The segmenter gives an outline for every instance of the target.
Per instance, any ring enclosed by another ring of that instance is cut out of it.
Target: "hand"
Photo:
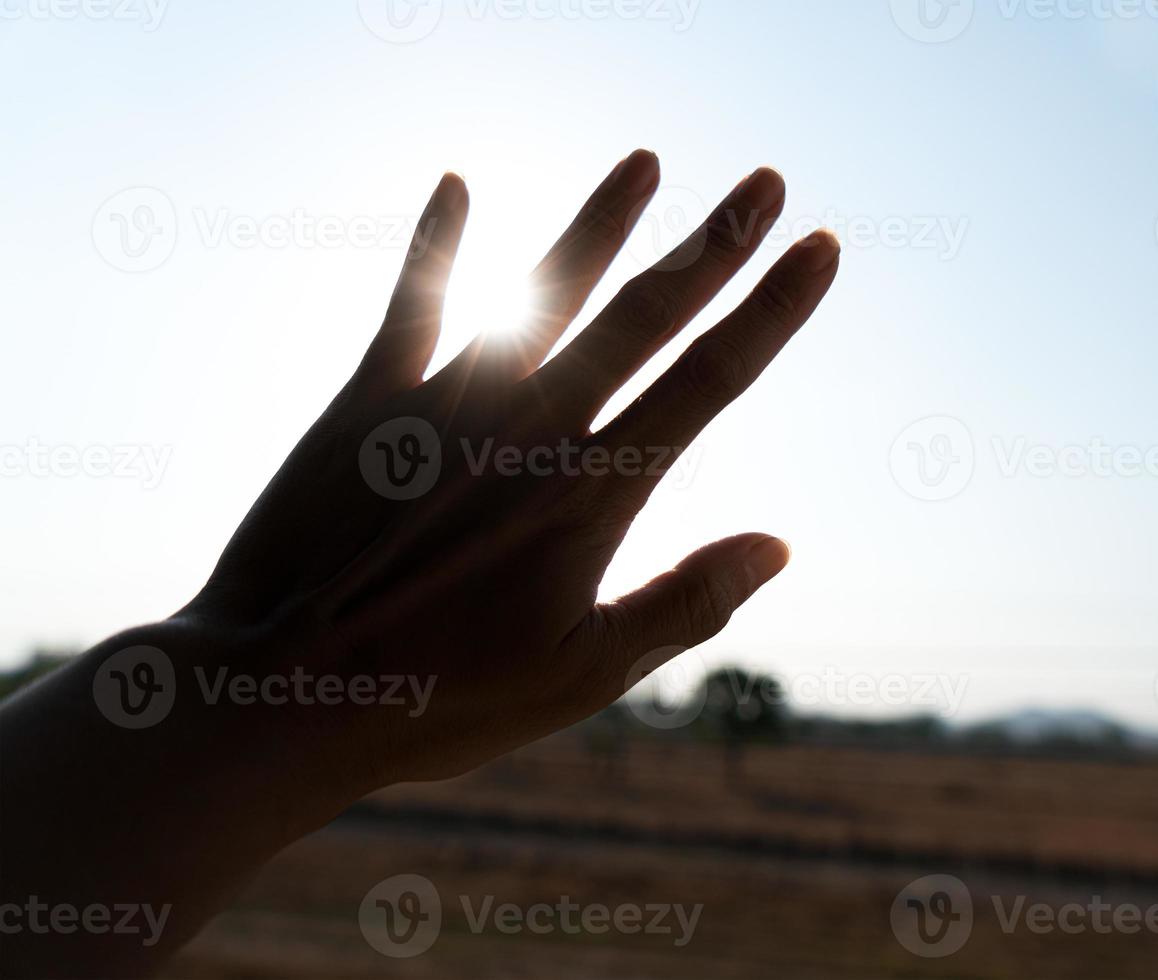
[[[610,605],[596,604],[597,585],[628,528],[664,472],[712,418],[751,384],[816,308],[837,274],[838,246],[822,231],[790,249],[739,308],[696,341],[646,395],[598,433],[588,428],[609,397],[707,304],[756,250],[783,206],[784,182],[770,169],[754,172],[670,258],[633,280],[559,355],[542,364],[615,256],[660,178],[654,155],[637,151],[604,182],[534,273],[536,314],[521,332],[482,335],[441,372],[422,380],[438,336],[444,291],[467,214],[467,193],[460,179],[447,175],[430,201],[381,329],[347,385],[300,443],[240,527],[203,591],[175,617],[107,640],[0,708],[3,743],[19,745],[0,770],[6,832],[0,840],[0,903],[11,910],[39,895],[81,910],[130,900],[164,914],[164,933],[145,945],[138,934],[79,930],[46,936],[28,929],[4,936],[6,976],[134,976],[152,971],[209,919],[265,860],[369,791],[396,782],[449,776],[581,719],[614,701],[647,669],[719,632],[733,611],[789,560],[785,544],[753,533],[708,546],[644,588]],[[172,666],[176,695],[170,715],[144,731],[113,723],[93,692],[114,658],[143,645],[155,647]],[[297,686],[299,678],[341,681],[335,690]]]
[[[778,540],[753,533],[708,546],[645,588],[610,605],[595,604],[596,588],[625,533],[665,471],[713,417],[747,388],[815,309],[837,274],[838,245],[826,232],[793,247],[738,309],[697,341],[642,399],[597,434],[588,427],[610,397],[663,345],[679,333],[754,253],[783,208],[785,184],[777,173],[761,168],[740,184],[677,253],[635,279],[554,359],[541,363],[577,314],[621,247],[660,178],[655,156],[639,150],[607,178],[533,274],[534,317],[521,331],[484,334],[428,381],[422,379],[438,338],[444,292],[467,215],[467,191],[459,177],[447,175],[432,196],[381,328],[353,377],[294,451],[233,539],[212,579],[190,609],[198,620],[254,637],[282,656],[258,658],[264,669],[411,678],[431,695],[421,714],[372,706],[317,707],[307,727],[351,780],[349,796],[393,781],[446,778],[581,719],[614,702],[643,672],[635,666],[654,650],[645,667],[716,635],[736,608],[785,566],[789,551]]]

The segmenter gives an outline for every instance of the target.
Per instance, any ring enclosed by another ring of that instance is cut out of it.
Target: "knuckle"
[[[608,529],[616,533],[621,533],[623,527],[634,519],[646,498],[646,489],[640,477],[619,474],[613,479],[607,479],[603,481],[606,485],[601,488],[599,503],[607,525]]]
[[[728,590],[720,580],[704,573],[698,573],[689,581],[689,599],[688,606],[690,621],[689,625],[695,642],[702,642],[718,634],[728,624],[734,610],[732,599]]]
[[[571,702],[590,707],[600,707],[612,701],[625,692],[625,687],[615,668],[615,658],[611,655],[611,644],[603,643],[595,646],[581,664],[574,667],[570,673],[569,693]]]
[[[536,293],[536,305],[541,306],[539,310],[539,320],[545,330],[561,334],[582,308],[586,301],[590,291],[586,282],[570,280],[559,282],[547,282],[538,287]]]
[[[793,292],[782,283],[773,279],[762,284],[752,295],[751,300],[754,310],[762,319],[766,319],[778,326],[787,329],[795,323],[799,315],[799,305]]]
[[[707,337],[698,342],[690,353],[685,371],[688,389],[695,398],[710,405],[729,402],[744,388],[750,375],[749,358],[745,351],[734,342],[723,337]]]
[[[654,336],[658,328],[665,332],[673,328],[678,321],[679,313],[678,304],[670,286],[662,284],[655,274],[646,274],[636,278],[620,295],[617,305],[627,331],[640,338]]]
[[[563,649],[558,673],[566,701],[580,706],[587,710],[604,706],[626,692],[626,686],[614,651],[624,648],[630,638],[630,626],[625,609],[612,605],[598,609],[599,629],[588,628],[577,649]]]
[[[621,496],[615,481],[601,477],[583,478],[561,477],[555,481],[546,481],[547,487],[540,502],[545,511],[553,511],[563,515],[559,518],[558,531],[563,533],[571,531],[578,525],[583,527],[594,551],[599,552],[607,541],[619,541],[639,506],[633,509],[625,493]]]
[[[706,221],[706,252],[711,256],[727,257],[743,249],[749,243],[753,226],[753,213],[733,207],[722,207]]]
[[[581,216],[579,223],[585,235],[589,235],[603,241],[613,242],[625,238],[625,226],[620,217],[602,203],[594,203],[585,208]]]

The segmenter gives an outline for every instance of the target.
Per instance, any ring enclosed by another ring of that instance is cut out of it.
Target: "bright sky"
[[[784,172],[790,195],[782,230],[701,321],[623,395],[634,395],[695,333],[736,302],[793,238],[825,222],[846,242],[842,276],[821,312],[760,383],[704,435],[689,485],[665,487],[637,524],[605,583],[608,595],[636,586],[704,542],[735,532],[764,529],[793,543],[794,562],[702,655],[707,664],[735,659],[789,676],[902,677],[912,696],[827,699],[832,712],[914,711],[924,679],[966,685],[955,717],[975,718],[1023,706],[1088,707],[1158,728],[1158,385],[1158,118],[1158,0],[443,0],[289,4],[272,0],[0,0],[3,357],[0,361],[0,662],[16,662],[34,644],[85,645],[128,625],[166,615],[192,596],[256,493],[352,368],[381,316],[415,218],[445,168],[465,173],[474,203],[439,361],[471,337],[477,304],[500,307],[606,170],[637,145],[659,152],[666,176],[649,217],[595,299],[609,294],[757,164]],[[87,475],[66,476],[68,450],[87,451]],[[131,475],[100,474],[130,446]]]

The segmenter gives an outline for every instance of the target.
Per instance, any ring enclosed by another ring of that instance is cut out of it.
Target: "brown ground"
[[[731,772],[715,746],[637,741],[613,768],[576,734],[563,734],[455,782],[381,792],[324,831],[288,849],[169,969],[169,978],[510,977],[590,978],[1019,978],[1152,978],[1158,961],[1158,932],[1036,935],[1023,925],[1008,936],[999,927],[992,896],[1061,905],[1095,898],[1145,907],[1158,903],[1158,763],[1123,764],[975,758],[827,748],[751,748]],[[537,902],[591,904],[703,903],[703,913],[689,944],[677,948],[671,935],[504,934],[491,923],[480,933],[472,932],[460,901],[464,894],[477,906],[487,896],[525,908]],[[891,930],[889,911],[899,890],[914,879],[938,872],[961,877],[972,894],[977,921],[962,951],[941,959],[920,958],[903,949]],[[411,959],[385,958],[364,941],[357,916],[362,898],[375,883],[404,871],[425,875],[442,896],[442,930],[431,950]]]

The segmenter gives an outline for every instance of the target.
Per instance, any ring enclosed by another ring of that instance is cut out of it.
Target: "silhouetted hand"
[[[533,275],[534,318],[520,329],[485,333],[435,376],[422,380],[439,335],[443,296],[467,213],[467,190],[458,176],[446,175],[428,206],[385,319],[355,375],[293,453],[238,532],[194,610],[204,622],[237,624],[304,668],[354,675],[406,675],[431,694],[421,714],[349,706],[317,708],[337,718],[310,725],[331,740],[336,759],[364,761],[368,770],[349,774],[359,790],[395,781],[449,777],[610,705],[664,656],[717,634],[737,607],[787,563],[787,547],[775,539],[753,533],[711,545],[645,588],[610,605],[595,604],[596,589],[622,538],[658,481],[705,425],[749,385],[816,308],[837,273],[838,245],[824,232],[790,250],[740,308],[695,343],[641,400],[599,433],[588,427],[615,391],[699,312],[755,251],[783,207],[785,183],[765,168],[743,181],[680,251],[634,280],[555,359],[542,363],[608,267],[659,181],[656,157],[639,150],[607,178]]]
[[[820,232],[789,250],[738,309],[698,339],[640,400],[598,433],[589,427],[612,394],[698,314],[756,250],[783,207],[784,183],[774,171],[758,169],[667,259],[627,284],[605,310],[553,359],[543,362],[604,274],[659,182],[655,156],[639,150],[606,179],[534,273],[535,316],[520,330],[485,333],[430,380],[422,380],[439,334],[443,296],[467,213],[467,190],[457,176],[445,176],[427,208],[381,329],[348,384],[296,448],[239,529],[203,591],[175,617],[113,637],[2,708],[4,746],[19,743],[0,771],[5,823],[2,902],[39,894],[80,907],[129,900],[167,909],[163,936],[143,947],[139,937],[79,931],[45,938],[27,931],[4,938],[6,976],[148,973],[191,936],[265,860],[366,793],[394,782],[448,777],[581,719],[613,702],[649,668],[722,630],[733,611],[787,564],[788,548],[776,539],[752,533],[708,546],[635,593],[605,606],[596,603],[597,587],[624,534],[664,473],[710,420],[749,386],[813,312],[837,274],[839,248],[830,233]],[[130,697],[163,690],[173,701],[154,724],[115,724],[96,693],[116,681],[127,710],[142,710]],[[147,646],[155,660],[135,670],[134,652]],[[84,821],[70,819],[77,800],[87,807]]]

